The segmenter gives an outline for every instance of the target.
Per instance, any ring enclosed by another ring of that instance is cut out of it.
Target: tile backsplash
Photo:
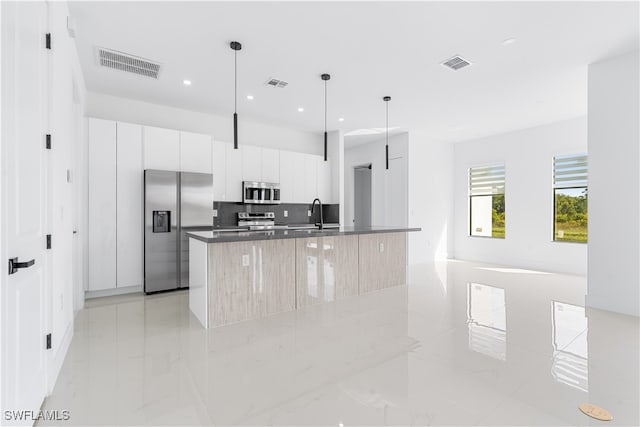
[[[269,205],[247,204],[236,202],[214,202],[214,207],[217,211],[217,216],[214,220],[214,228],[219,228],[237,226],[237,212],[275,212],[275,225],[304,224],[313,224],[319,221],[320,218],[318,210],[309,217],[308,212],[312,209],[312,204],[294,204],[284,203],[276,205]],[[323,206],[323,218],[325,223],[339,223],[339,204],[328,204]],[[283,215],[286,210],[288,214],[287,218]]]

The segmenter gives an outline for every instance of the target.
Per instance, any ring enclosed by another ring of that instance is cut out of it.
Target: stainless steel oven
[[[280,187],[278,183],[274,183],[250,181],[243,181],[243,202],[253,204],[280,204]]]

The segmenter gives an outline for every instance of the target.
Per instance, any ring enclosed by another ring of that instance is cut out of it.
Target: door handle
[[[16,257],[14,258],[10,258],[9,261],[9,275],[16,273],[20,269],[24,268],[28,268],[34,265],[35,263],[35,259],[32,259],[26,262],[18,262],[18,258]]]

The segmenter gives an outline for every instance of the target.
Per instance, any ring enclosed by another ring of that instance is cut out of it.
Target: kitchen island
[[[215,327],[346,298],[389,287],[406,284],[406,233],[421,230],[416,228],[382,227],[342,227],[323,229],[284,229],[249,231],[205,231],[189,233],[189,301],[190,309],[205,327]]]

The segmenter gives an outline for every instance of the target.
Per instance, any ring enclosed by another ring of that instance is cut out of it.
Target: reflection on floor
[[[452,261],[441,264],[410,268],[409,285],[293,312],[205,331],[189,312],[186,292],[146,297],[122,297],[92,301],[78,314],[74,339],[57,384],[44,409],[71,410],[71,420],[65,424],[86,425],[466,425],[599,425],[578,411],[579,403],[590,402],[608,409],[615,417],[609,425],[639,425],[639,319],[584,308],[585,278]]]

